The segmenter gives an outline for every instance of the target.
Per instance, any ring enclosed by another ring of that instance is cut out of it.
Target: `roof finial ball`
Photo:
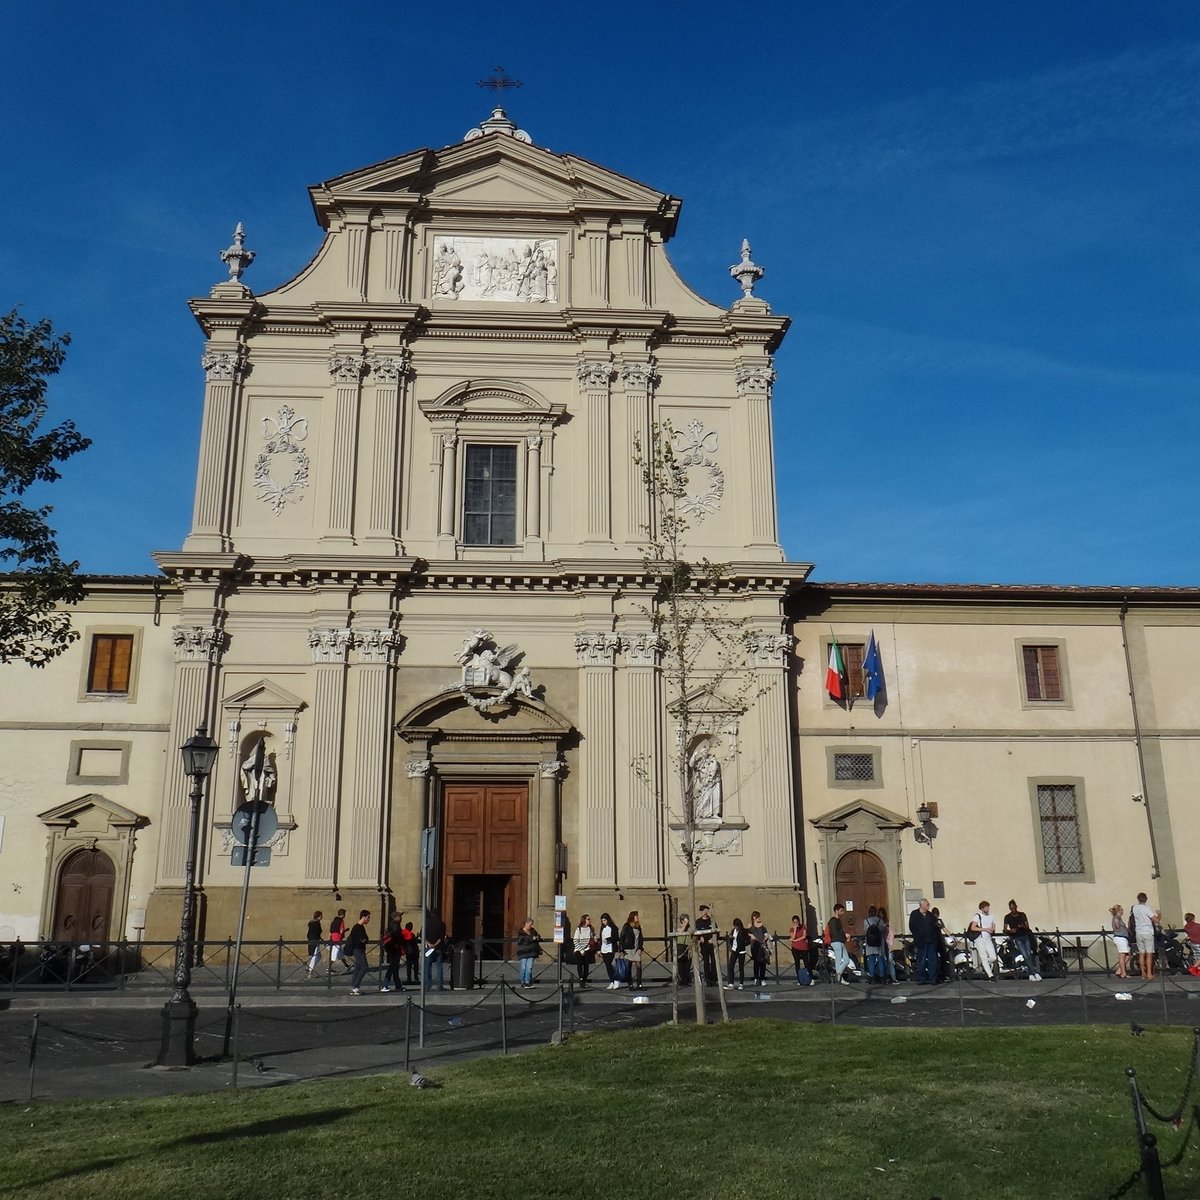
[[[766,273],[764,268],[754,263],[751,258],[751,247],[748,239],[743,239],[741,246],[740,262],[729,268],[731,275],[738,281],[743,293],[742,300],[748,300],[753,298],[753,289],[758,280]]]
[[[240,282],[242,274],[252,263],[256,256],[255,252],[246,248],[244,242],[244,231],[243,224],[239,222],[234,231],[232,244],[226,249],[220,253],[221,260],[227,265],[231,282]]]

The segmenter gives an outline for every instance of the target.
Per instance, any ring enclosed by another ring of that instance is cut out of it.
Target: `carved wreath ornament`
[[[275,418],[264,417],[262,423],[265,445],[254,465],[253,482],[261,500],[270,505],[274,514],[278,516],[287,502],[299,499],[297,494],[308,486],[310,462],[308,455],[300,444],[308,437],[308,419],[297,416],[291,406],[283,405]],[[286,456],[290,459],[291,475],[282,484],[272,472],[272,459],[276,456]]]
[[[712,456],[717,450],[717,434],[715,430],[704,431],[703,423],[698,420],[692,420],[685,431],[675,431],[673,435],[673,448],[680,466],[687,468],[698,467],[707,473],[708,488],[697,492],[688,491],[679,501],[679,507],[686,514],[700,520],[719,509],[723,498],[725,482],[724,473]]]

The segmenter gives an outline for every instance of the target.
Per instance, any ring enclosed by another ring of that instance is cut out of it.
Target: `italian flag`
[[[847,693],[847,676],[841,650],[835,638],[831,644],[826,679],[826,691],[832,700],[845,700]]]

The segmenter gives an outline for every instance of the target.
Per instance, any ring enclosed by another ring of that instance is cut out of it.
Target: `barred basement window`
[[[1047,874],[1066,875],[1085,873],[1076,786],[1063,784],[1040,784],[1036,787],[1043,852],[1044,869]]]
[[[871,753],[834,753],[834,780],[839,782],[846,781],[873,781],[875,777],[874,758]]]

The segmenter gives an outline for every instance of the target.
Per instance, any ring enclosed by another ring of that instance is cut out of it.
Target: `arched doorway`
[[[82,848],[70,854],[63,863],[60,873],[55,902],[54,939],[63,941],[101,943],[108,941],[116,879],[115,865],[108,855],[98,849]]]
[[[846,923],[848,933],[859,933],[870,906],[888,906],[887,872],[882,861],[874,852],[866,850],[851,850],[842,856],[837,863],[835,879],[836,899],[847,906]]]

